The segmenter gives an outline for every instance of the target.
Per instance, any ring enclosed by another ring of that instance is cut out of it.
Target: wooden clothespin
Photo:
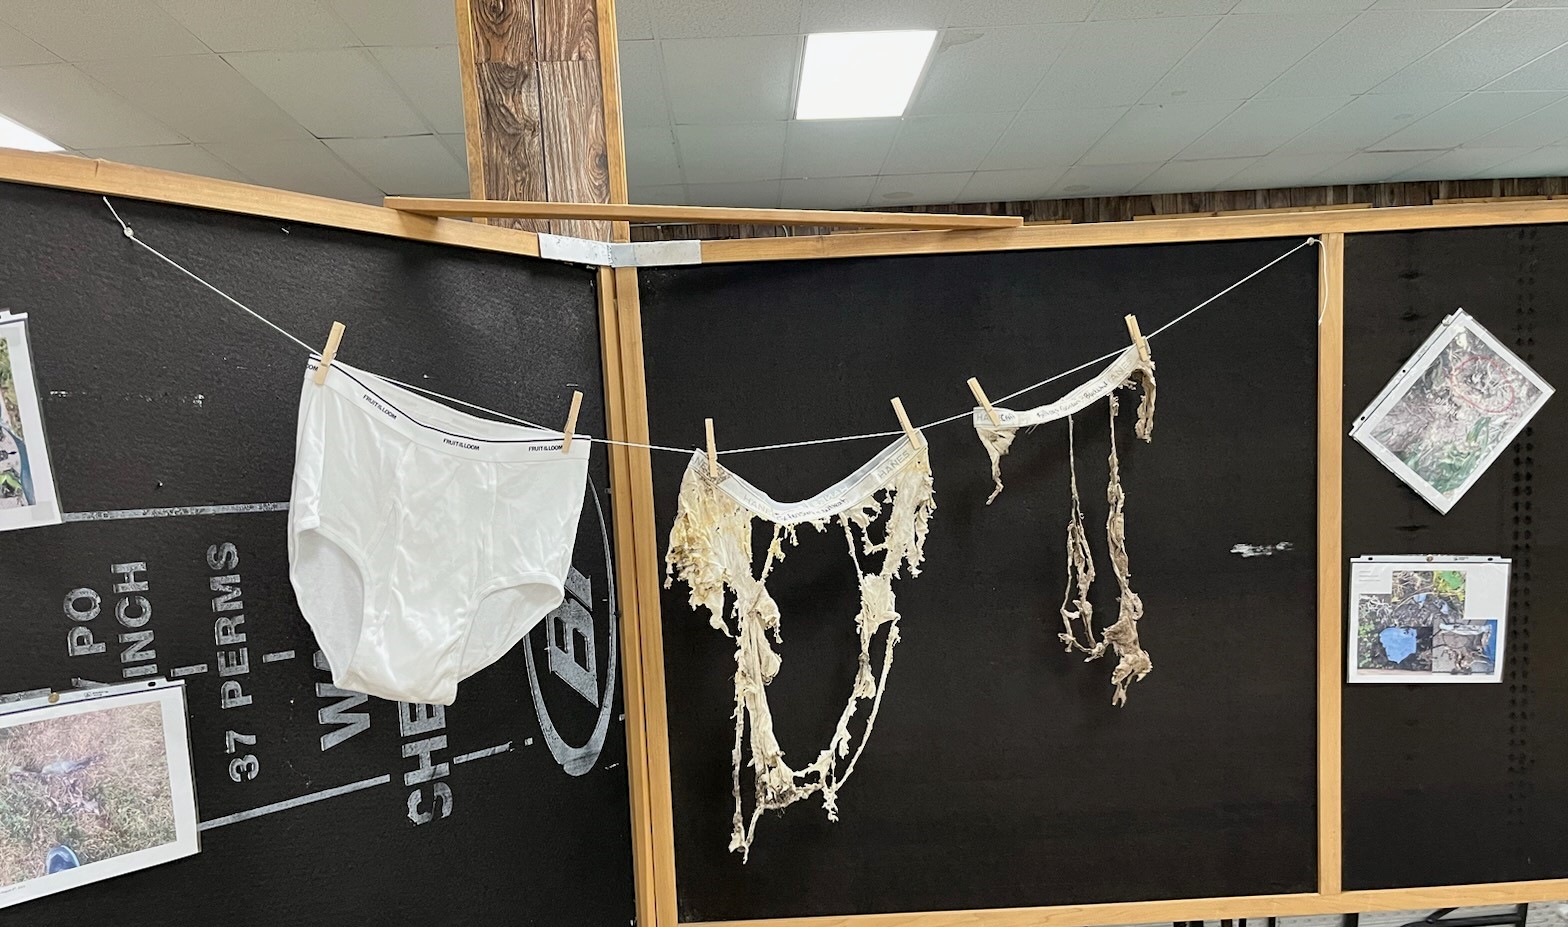
[[[1151,362],[1151,356],[1146,339],[1142,335],[1135,315],[1129,314],[1125,316],[1125,320],[1129,334],[1138,351],[1140,359],[1146,364]]]
[[[707,458],[710,474],[717,477],[719,472],[718,468],[714,424],[714,419],[705,417],[705,423]]]
[[[1002,423],[997,413],[975,377],[970,377],[967,383],[977,401],[984,409],[988,415],[993,425],[1000,427]]]
[[[315,385],[324,385],[329,367],[333,361],[338,350],[345,328],[344,323],[333,321],[326,345],[322,352],[321,359],[314,377]]]
[[[581,391],[574,391],[563,433],[562,453],[565,454],[569,452],[573,439],[575,427],[578,419],[583,395]]]
[[[913,446],[917,449],[924,447],[925,443],[919,431],[914,428],[899,397],[894,397],[891,401],[893,408],[903,430]]]

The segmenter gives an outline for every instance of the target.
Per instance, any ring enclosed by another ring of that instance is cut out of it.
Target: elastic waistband
[[[582,435],[575,436],[570,451],[562,454],[563,436],[560,432],[492,421],[457,410],[395,384],[383,378],[334,360],[321,387],[316,385],[313,377],[319,361],[313,357],[307,367],[303,389],[308,398],[314,390],[325,390],[363,412],[376,427],[396,432],[414,443],[459,458],[490,461],[566,461],[587,459],[592,439]]]
[[[739,476],[725,470],[725,478],[717,487],[742,506],[764,519],[780,525],[800,524],[830,518],[863,505],[877,492],[888,487],[896,473],[920,454],[924,448],[916,448],[907,437],[900,437],[847,477],[825,490],[805,500],[792,503],[781,503]],[[698,450],[688,467],[706,469],[706,452]]]
[[[1135,346],[1128,348],[1095,377],[1077,387],[1056,401],[1027,410],[1013,410],[994,406],[999,422],[993,423],[988,412],[982,407],[976,407],[972,414],[972,422],[977,429],[984,431],[1040,425],[1075,414],[1100,399],[1107,397],[1124,383],[1137,371],[1146,368]]]

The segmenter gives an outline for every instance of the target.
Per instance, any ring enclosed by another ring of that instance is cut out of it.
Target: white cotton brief
[[[589,440],[576,440],[564,455],[558,433],[484,420],[452,409],[338,361],[331,365],[324,386],[315,385],[313,360],[302,387],[289,521],[290,577],[299,602],[340,688],[400,701],[446,705],[454,702],[458,682],[499,659],[561,602],[585,492]]]

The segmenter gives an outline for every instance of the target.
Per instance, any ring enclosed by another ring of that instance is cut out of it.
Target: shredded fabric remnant
[[[999,422],[992,422],[989,411],[976,407],[971,420],[990,457],[994,489],[987,501],[992,503],[1003,488],[999,462],[1009,451],[1019,429],[1066,418],[1068,422],[1071,510],[1066,533],[1066,581],[1061,609],[1063,632],[1058,635],[1067,652],[1083,653],[1085,662],[1096,660],[1111,649],[1119,659],[1112,673],[1112,705],[1125,705],[1128,683],[1142,679],[1153,669],[1150,658],[1139,642],[1137,622],[1143,617],[1143,603],[1131,587],[1125,532],[1125,494],[1121,485],[1114,427],[1119,408],[1118,389],[1135,387],[1141,381],[1142,393],[1135,430],[1138,437],[1151,442],[1155,399],[1154,362],[1141,357],[1135,345],[1123,352],[1096,377],[1054,402],[1024,411],[994,408]],[[1116,621],[1104,629],[1096,641],[1089,593],[1096,575],[1079,494],[1076,471],[1073,415],[1102,399],[1108,400],[1111,427],[1107,493],[1109,508],[1106,531],[1112,566],[1119,588],[1119,611]]]
[[[761,815],[819,793],[829,820],[838,820],[837,793],[850,776],[875,724],[899,634],[892,582],[905,570],[918,576],[929,520],[935,506],[928,451],[901,437],[848,477],[818,495],[798,503],[780,503],[720,465],[714,473],[704,452],[694,454],[684,476],[667,555],[666,589],[678,578],[689,585],[691,607],[707,608],[712,626],[735,638],[735,736],[732,754],[733,825],[729,848],[747,859]],[[781,615],[765,584],[774,565],[785,557],[785,540],[793,547],[802,524],[822,530],[835,521],[842,526],[860,589],[861,608],[855,619],[860,645],[859,664],[850,695],[829,743],[810,764],[796,771],[786,764],[776,736],[766,689],[780,671]],[[759,570],[753,574],[753,522],[757,518],[772,525],[771,538]],[[745,815],[741,790],[742,758],[748,745],[753,782],[752,813]],[[872,700],[864,730],[851,756],[851,723],[862,700]],[[885,626],[880,667],[873,675],[871,652],[872,643]],[[869,528],[887,510],[881,541],[873,541]],[[861,558],[882,554],[880,568],[870,569]],[[726,621],[726,593],[732,596]]]

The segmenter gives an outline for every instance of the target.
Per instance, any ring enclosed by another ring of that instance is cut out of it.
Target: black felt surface
[[[1355,442],[1345,442],[1345,555],[1414,553],[1495,554],[1514,558],[1502,683],[1494,685],[1348,685],[1344,705],[1345,864],[1347,888],[1374,888],[1568,877],[1568,673],[1568,628],[1560,603],[1568,592],[1568,574],[1561,568],[1568,543],[1568,492],[1560,482],[1568,470],[1568,407],[1560,394],[1549,400],[1520,438],[1446,515],[1439,514]],[[1346,258],[1346,428],[1450,312],[1462,307],[1560,390],[1568,381],[1568,274],[1561,257],[1568,252],[1568,227],[1544,226],[1348,236]]]
[[[314,639],[296,608],[287,575],[284,512],[68,524],[0,535],[0,692],[122,678],[120,655],[112,564],[145,561],[158,671],[205,663],[208,672],[186,677],[200,817],[205,821],[385,775],[387,783],[204,832],[200,856],[1,911],[0,922],[32,925],[495,924],[626,925],[633,912],[624,738],[611,643],[606,541],[592,500],[585,506],[574,563],[591,584],[599,691],[611,680],[608,738],[591,771],[566,774],[543,739],[523,651],[531,647],[554,728],[573,746],[588,741],[600,709],[546,670],[543,625],[502,661],[462,683],[441,731],[404,735],[398,704],[379,700],[341,708],[368,714],[369,728],[335,744],[324,739],[341,728],[321,715],[342,699],[321,693],[330,676],[312,665]],[[98,196],[0,184],[0,307],[28,313],[48,439],[67,512],[287,501],[304,352],[124,239]],[[314,345],[335,318],[348,325],[340,356],[348,363],[559,428],[573,387],[586,393],[579,429],[603,435],[602,377],[593,275],[556,264],[273,221],[120,200],[117,207],[143,238]],[[240,575],[251,672],[240,677],[252,705],[221,710],[209,578],[228,571]],[[85,625],[107,646],[103,654],[68,657],[65,595],[83,586],[103,596],[103,614]],[[420,763],[403,748],[442,734],[430,762],[449,763],[450,815],[442,818],[432,785],[404,780]],[[252,781],[231,782],[224,739],[230,729],[256,737],[260,774]],[[207,550],[235,544],[240,562],[230,571],[209,568]],[[605,455],[595,447],[590,472],[607,509]],[[510,751],[456,765],[455,757],[509,743]],[[410,820],[410,801],[436,817],[422,826]],[[262,655],[291,650],[295,657],[263,664]]]
[[[1141,634],[1156,667],[1121,710],[1110,706],[1112,661],[1085,665],[1058,646],[1068,494],[1065,422],[1020,434],[1003,467],[1007,488],[990,508],[987,455],[966,421],[929,432],[937,502],[922,575],[895,583],[903,633],[876,729],[830,825],[812,800],[763,819],[748,865],[729,852],[733,644],[689,608],[683,584],[662,597],[681,918],[693,921],[1312,891],[1315,883],[1315,250],[1305,249],[1154,341],[1160,383],[1154,443],[1135,442],[1127,402],[1118,425],[1134,586],[1147,606]],[[1135,312],[1147,333],[1297,244],[1281,241],[660,269],[641,273],[651,430],[661,443],[700,446],[703,416],[715,416],[721,448],[898,428],[887,400],[898,394],[918,423],[968,409],[971,374],[995,397],[1127,344],[1122,314]],[[769,584],[783,612],[783,668],[769,694],[787,762],[802,767],[826,744],[853,679],[857,596],[840,528],[804,532]],[[726,464],[779,499],[802,499],[841,478],[885,444],[886,439],[726,457]],[[1114,615],[1114,581],[1105,550],[1106,403],[1078,416],[1078,476],[1101,577],[1093,596],[1098,615]],[[654,473],[660,533],[668,531],[685,458],[658,453]],[[1091,375],[1085,371],[1008,404],[1021,409],[1052,400]],[[1238,557],[1233,544],[1291,545],[1273,557]]]

